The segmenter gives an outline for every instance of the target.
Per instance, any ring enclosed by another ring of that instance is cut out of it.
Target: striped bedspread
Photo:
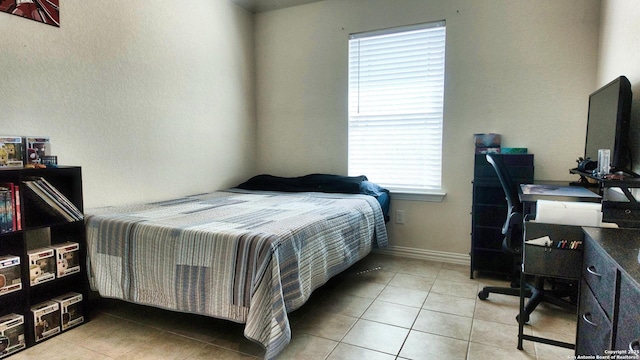
[[[233,189],[162,202],[114,208],[101,208],[87,211],[86,220],[90,283],[102,296],[184,312],[200,314],[245,323],[244,336],[264,345],[266,351],[265,358],[272,359],[288,344],[291,334],[287,313],[300,307],[316,288],[369,253],[373,246],[385,247],[387,243],[387,235],[379,203],[371,196],[340,194],[257,192]]]

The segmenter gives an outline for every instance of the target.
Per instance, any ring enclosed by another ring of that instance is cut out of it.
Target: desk
[[[634,359],[633,355],[640,354],[640,310],[637,305],[640,301],[640,265],[638,259],[640,248],[640,230],[584,227],[574,227],[582,232],[584,239],[584,249],[580,275],[581,281],[580,290],[580,299],[577,315],[578,321],[575,345],[534,336],[519,334],[518,349],[522,349],[522,340],[534,341],[574,349],[576,356],[605,356],[614,352],[621,355],[621,359]]]
[[[637,305],[640,301],[640,265],[637,260],[640,249],[640,230],[632,229],[584,228],[585,235],[585,246],[582,279],[576,345],[576,355],[606,355],[605,350],[614,349],[624,356],[638,354],[640,333],[640,310]],[[619,358],[631,359],[639,357],[628,356]]]
[[[522,350],[523,339],[571,349],[575,349],[575,344],[524,334],[524,325],[528,320],[528,314],[532,309],[525,310],[526,279],[527,275],[535,276],[536,290],[531,290],[533,294],[544,288],[544,278],[565,279],[570,284],[577,285],[580,279],[583,260],[582,246],[575,249],[568,246],[559,247],[562,242],[570,243],[577,242],[584,243],[584,234],[580,226],[565,225],[529,222],[525,222],[525,233],[524,237],[522,271],[520,281],[520,303],[518,319],[519,330],[518,335],[518,349]],[[559,301],[559,297],[542,298],[538,296],[545,296],[543,289],[538,295],[537,301],[533,301],[533,295],[528,306],[536,306],[539,300],[556,302],[574,311],[578,310],[573,302]],[[553,242],[550,246],[526,244],[530,240],[542,238],[547,237]],[[577,298],[577,287],[574,294]]]
[[[621,178],[609,175],[602,177],[595,176],[587,173],[581,172],[573,168],[570,172],[581,176],[581,182],[593,184],[598,187],[599,193],[603,195],[602,205],[603,221],[615,223],[622,227],[640,228],[640,203],[632,193],[632,189],[640,189],[640,177],[635,173],[627,174]],[[616,188],[619,191],[611,191]]]
[[[573,201],[574,202],[600,202],[603,197],[581,186],[567,186],[548,184],[520,184],[519,195],[520,200],[523,204],[523,215],[535,215],[535,204],[537,200]]]
[[[544,287],[544,277],[565,279],[578,282],[580,278],[582,265],[582,249],[576,250],[547,248],[543,247],[545,251],[539,250],[541,247],[531,247],[527,253],[527,245],[523,244],[523,256],[520,286],[520,310],[518,318],[519,331],[518,336],[518,349],[522,349],[523,340],[533,341],[571,349],[575,349],[575,344],[529,335],[523,333],[524,323],[529,320],[525,308],[526,275],[534,275],[537,287]],[[535,218],[536,208],[536,201],[541,200],[549,200],[579,202],[600,202],[603,197],[583,187],[573,186],[566,186],[551,184],[521,184],[519,191],[519,198],[523,205],[523,215],[530,219]],[[537,223],[529,223],[525,222],[523,239],[526,241],[548,235],[555,242],[565,240],[582,242],[584,237],[581,227],[577,226]],[[529,263],[534,262],[533,266],[527,265],[527,258],[530,258]],[[531,255],[536,249],[535,258]]]

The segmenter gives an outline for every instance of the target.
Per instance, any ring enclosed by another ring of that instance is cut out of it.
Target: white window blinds
[[[351,35],[349,42],[349,175],[367,175],[369,179],[394,191],[426,193],[441,190],[443,103],[444,99],[445,41],[446,30],[445,21]]]

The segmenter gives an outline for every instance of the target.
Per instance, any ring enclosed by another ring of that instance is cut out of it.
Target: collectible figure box
[[[69,275],[76,273],[80,271],[80,263],[79,244],[72,242],[65,242],[67,243],[57,244],[52,246],[56,253],[57,269],[57,277],[61,277]]]
[[[41,164],[41,160],[43,157],[51,155],[50,150],[51,143],[49,137],[28,137],[24,138],[26,151],[25,161],[25,165]]]
[[[31,309],[34,319],[34,323],[35,341],[37,342],[45,339],[59,333],[61,331],[60,320],[60,308],[59,303],[52,301],[46,301],[36,305],[34,305]]]
[[[63,331],[68,329],[74,326],[81,324],[84,320],[82,309],[82,301],[83,299],[82,294],[72,292],[55,298],[52,300],[60,304],[61,320],[61,325]]]
[[[20,266],[20,258],[16,256],[9,255],[7,256],[0,256],[0,295],[2,295],[22,289],[21,275]]]
[[[40,248],[28,252],[30,268],[30,285],[32,286],[55,279],[56,268],[55,251],[50,248]]]
[[[24,318],[22,315],[14,314],[10,314],[0,318],[0,359],[22,349],[24,349],[26,345],[24,333]]]
[[[0,167],[23,167],[23,141],[22,137],[16,136],[0,136]]]

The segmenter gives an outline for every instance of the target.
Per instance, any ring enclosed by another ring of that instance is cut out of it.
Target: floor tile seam
[[[481,345],[488,346],[501,349],[512,350],[514,349],[518,351],[525,351],[517,349],[517,346],[508,348],[500,346],[498,346],[494,344],[489,344],[476,341],[475,342],[472,338],[473,330],[473,326],[476,320],[478,320],[486,322],[491,322],[486,320],[473,318],[472,321],[471,331],[469,340],[469,344],[473,343]],[[533,350],[533,355],[537,360],[537,350],[534,345]],[[514,335],[514,338],[515,336],[517,342],[519,334],[518,329]],[[492,322],[498,324],[505,325],[509,325],[496,322]]]
[[[450,336],[437,333],[433,332],[426,331],[413,328],[409,331],[413,331],[421,333],[426,334],[437,336],[449,339],[457,340],[461,341],[470,342],[471,334],[471,327],[468,335],[468,339],[462,339]]]
[[[197,339],[191,338],[187,336],[154,326],[147,324],[142,324],[140,325],[156,330],[160,330],[157,334],[152,335],[149,339],[142,341],[139,345],[149,344],[155,341],[157,341],[156,338],[160,339],[164,337],[168,334],[176,335],[180,337],[195,341],[201,343],[202,349],[208,345],[215,346],[217,345],[207,343],[203,341]],[[126,354],[131,353],[136,349],[134,349],[118,356],[116,359]],[[235,351],[231,349],[227,349],[227,350]],[[251,356],[251,354],[245,354]],[[220,348],[220,346],[216,346]]]
[[[438,274],[435,275],[431,276],[433,275],[418,274],[413,272],[409,273],[405,271],[399,270],[394,270],[395,273],[396,271],[396,275],[400,274],[403,275],[407,275],[424,279],[436,280]],[[438,273],[439,273],[440,270],[438,270]]]
[[[166,329],[159,326],[155,326],[151,324],[144,323],[137,321],[121,317],[113,314],[105,313],[107,315],[133,323],[143,326],[148,327],[152,329],[162,331],[158,335],[162,333],[168,333],[199,342],[205,345],[209,345],[213,346],[245,355],[254,356],[254,355],[234,349],[229,348],[205,341]],[[250,338],[249,340],[253,342]]]
[[[491,347],[504,350],[512,351],[516,351],[526,353],[526,350],[522,349],[524,350],[517,349],[517,346],[511,346],[509,347],[505,346],[501,346],[491,343],[485,343],[471,340],[470,339],[469,344],[473,343],[474,344]],[[537,358],[537,351],[534,345],[533,349],[533,353],[532,355]],[[516,336],[517,338],[517,333]]]
[[[159,333],[153,336],[154,338],[163,334],[170,334],[174,335],[201,343],[204,347],[208,345],[246,355],[251,356],[255,355],[222,346],[205,341],[173,331],[157,326],[121,317],[113,314],[105,313],[106,315],[110,316],[127,321],[132,323],[160,331]],[[152,340],[144,341],[144,344]]]
[[[430,291],[431,291],[431,287],[429,287],[429,290],[425,290],[424,288],[420,288],[410,287],[400,286],[389,284],[385,286],[389,286],[395,288],[403,289],[407,290],[422,291],[427,292],[427,296]]]
[[[447,276],[453,273],[450,272],[456,272],[462,274],[456,270],[441,269],[438,273],[436,277],[437,279],[450,281],[460,283],[473,283],[478,284],[482,283],[479,280],[475,279],[467,278],[467,274],[464,274],[464,278],[459,278],[459,276]],[[443,273],[442,270],[444,270],[449,271],[444,273]]]
[[[111,317],[127,321],[128,322],[136,324],[145,326],[149,326],[149,324],[139,321],[135,320],[125,317],[122,315],[118,315],[110,313],[105,311],[100,311],[104,314]]]
[[[361,317],[368,311],[371,306],[376,300],[374,299],[362,312],[358,317],[334,312],[329,313],[339,315],[350,317],[356,319],[349,327],[347,331],[341,337],[337,342],[342,343],[344,339],[357,323],[359,320],[363,320],[372,321]],[[337,340],[313,334],[303,332],[304,334],[328,340],[335,341]],[[313,316],[310,314],[305,314],[299,321],[303,321],[309,316]],[[372,300],[369,298],[365,298],[357,295],[349,294],[351,296],[358,297],[363,299]],[[334,348],[332,352],[336,349]],[[377,300],[377,295],[376,298]],[[344,343],[347,344],[349,343]],[[348,344],[351,345],[353,344]]]
[[[460,317],[468,319],[474,319],[474,316],[476,315],[469,316],[461,315],[443,311],[439,310],[435,310],[422,307],[420,310],[435,312],[440,314],[451,315]]]
[[[78,346],[93,353],[99,354],[109,359],[118,359],[109,355],[94,349],[88,347],[84,345],[84,342],[80,343],[72,342],[64,339],[58,336],[59,337],[55,337],[55,339],[62,342],[70,345],[70,349],[71,348],[75,346]],[[28,350],[30,348],[28,348],[24,350]]]
[[[531,329],[532,334],[535,332],[540,333],[556,335],[560,335],[564,336],[571,335],[576,335],[572,333],[572,334],[563,333],[558,331],[543,330],[537,329],[532,328],[534,327],[529,327],[530,331]]]
[[[377,301],[381,294],[389,287],[404,289],[406,289],[407,288],[393,286],[391,285],[386,285],[382,290],[376,297],[377,298],[373,302]],[[386,301],[382,299],[378,301],[384,302],[391,304],[406,306],[416,308],[419,306],[415,306],[404,304],[388,301]],[[429,291],[420,290],[415,290],[417,291],[422,291],[426,292],[425,297],[422,301],[422,302],[419,308],[423,307],[428,297],[431,292]],[[414,290],[416,289],[407,289],[410,290]]]
[[[358,345],[347,343],[348,342],[339,341],[333,349],[329,353],[324,359],[325,360],[329,359],[333,353],[337,350],[340,345],[342,344],[366,350],[389,355],[394,356],[398,356],[393,354],[381,351],[368,348]]]
[[[461,359],[459,360],[464,360],[468,359],[468,354],[470,347],[470,341],[450,337],[438,334],[435,334],[417,330],[412,329],[407,335],[405,339],[405,341],[398,352],[397,358],[400,358],[400,355],[405,345],[408,338],[412,331],[415,331],[421,333],[451,339],[461,341],[466,343],[465,359]],[[407,358],[403,358],[401,359],[405,359]]]
[[[465,299],[473,300],[475,299],[475,295],[474,297],[462,296],[452,294],[448,293],[442,292],[437,291],[437,289],[434,291],[433,289],[428,292],[437,294],[450,296]]]
[[[183,334],[177,333],[171,331],[165,330],[165,332],[175,335],[181,336],[181,337],[201,343],[204,347],[210,346],[230,351],[236,353],[248,356],[255,357],[257,357],[255,355],[247,352],[244,352],[240,350],[219,345],[221,344],[216,344],[199,339],[188,336]],[[245,338],[253,343],[260,345],[262,344],[257,343],[251,339]]]
[[[398,274],[400,274],[414,276],[429,279],[435,279],[440,271],[440,269],[438,269],[436,274],[432,276],[428,274],[428,276],[423,273],[421,273],[418,271],[412,271],[410,272],[406,270],[400,269],[396,269],[398,270],[392,270]]]
[[[415,320],[413,321],[411,326],[410,327],[392,324],[388,323],[373,319],[363,318],[362,317],[357,320],[363,320],[377,323],[378,324],[386,325],[408,330],[411,330],[415,324],[416,319],[417,321],[417,315]]]
[[[420,306],[416,306],[404,304],[397,303],[386,300],[381,299],[377,299],[372,302],[367,308],[367,310],[372,306],[374,302],[379,302],[392,305],[397,305],[421,310],[424,305],[426,301],[426,296],[425,299]],[[366,309],[364,313],[363,311],[363,316],[365,312],[366,314]]]
[[[362,346],[349,343],[343,341],[344,339],[351,329],[344,335],[340,342],[348,345],[358,347],[364,349],[381,353],[393,356],[399,358],[400,353],[406,342],[410,333],[412,332],[411,328],[407,328],[400,326],[384,323],[378,321],[361,318],[358,320],[361,320],[373,322],[402,329],[407,330],[407,334],[405,336],[401,346],[398,349],[397,353],[392,353],[384,351],[368,348]],[[355,325],[355,322],[352,326],[352,329]],[[415,319],[414,322],[415,324]]]
[[[348,328],[345,332],[340,338],[339,340],[334,339],[336,338],[331,338],[316,334],[304,331],[300,331],[301,335],[302,334],[319,338],[333,341],[338,343],[342,342],[349,332],[353,329],[356,324],[361,318],[357,318],[352,316],[340,314],[336,314],[339,315],[346,316],[355,319],[355,320]],[[372,321],[373,320],[363,319],[362,320]],[[293,335],[293,331],[292,329],[292,333]],[[300,330],[295,330],[298,331]]]
[[[158,336],[163,333],[169,332],[165,329],[160,327],[154,326],[151,324],[145,323],[130,319],[119,316],[105,312],[104,314],[111,317],[128,322],[129,323],[149,328],[155,330],[159,331],[159,333],[154,335],[153,337]],[[83,339],[91,338],[90,334],[88,337]]]
[[[218,345],[206,343],[205,348],[210,346],[211,347],[222,349],[238,354],[245,356],[247,356],[253,359],[263,359],[264,357],[264,353],[262,356],[258,356],[237,350],[232,349],[223,347]],[[196,355],[194,354],[184,360],[187,360],[192,357]]]

